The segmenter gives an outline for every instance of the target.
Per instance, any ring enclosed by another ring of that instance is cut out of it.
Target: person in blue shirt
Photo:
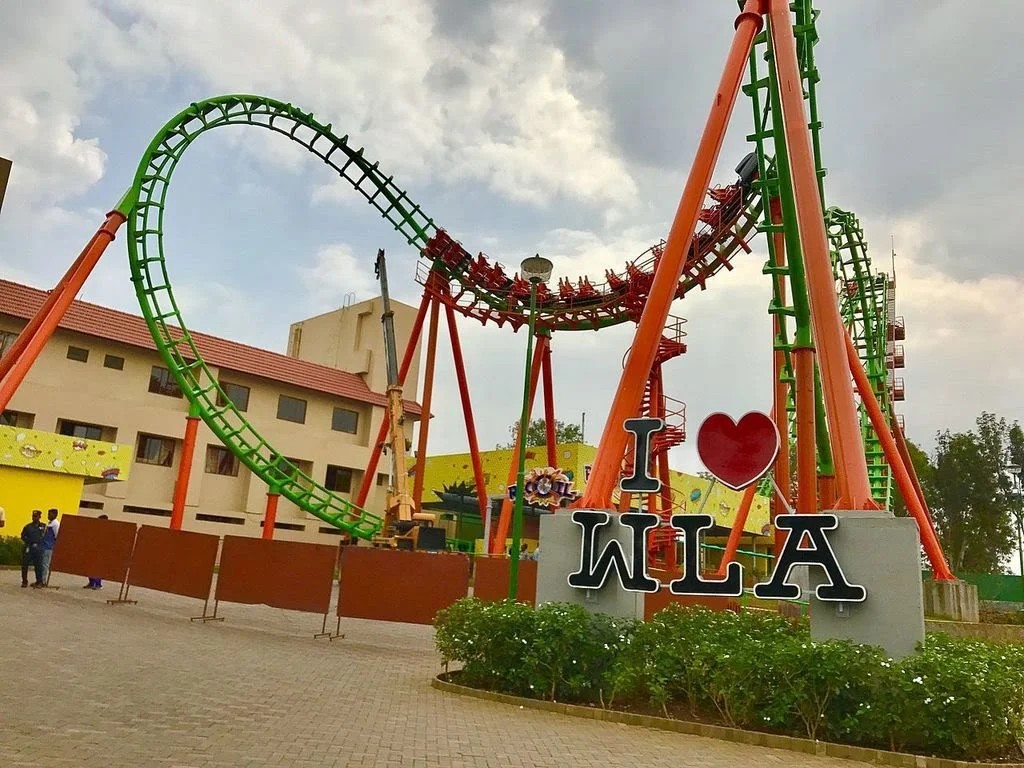
[[[50,572],[50,565],[57,536],[59,532],[58,510],[54,508],[48,509],[46,530],[42,544],[41,556],[43,571],[43,583],[48,584]]]
[[[41,521],[41,511],[35,509],[32,513],[32,520],[24,526],[21,535],[21,539],[24,545],[22,561],[22,588],[29,587],[28,576],[29,565],[34,566],[36,581],[31,585],[35,588],[40,588],[45,586],[41,552],[43,540],[46,534],[47,528]]]

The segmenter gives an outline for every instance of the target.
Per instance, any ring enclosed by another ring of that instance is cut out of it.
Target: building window
[[[5,410],[0,415],[0,425],[29,429],[33,428],[34,420],[34,414],[10,410]]]
[[[388,486],[389,482],[389,475],[386,473],[377,473],[376,480],[376,485],[380,487],[384,487]]]
[[[324,485],[328,490],[343,493],[347,493],[351,491],[353,475],[353,470],[350,468],[332,465],[327,466]]]
[[[284,523],[275,521],[274,526],[275,529],[296,531],[304,531],[306,527],[305,525],[292,523]],[[264,527],[264,521],[260,520],[260,528]]]
[[[354,434],[357,432],[358,426],[359,416],[358,412],[343,408],[335,407],[333,411],[332,424],[332,430]]]
[[[168,467],[172,466],[174,453],[174,439],[139,433],[136,460],[139,463]]]
[[[196,513],[196,520],[223,524],[240,525],[245,525],[245,519],[241,518],[202,513]]]
[[[100,502],[85,500],[79,501],[79,509],[88,509],[103,510],[105,505],[104,502]]]
[[[123,357],[107,354],[104,358],[103,367],[116,370],[124,370],[125,359]]]
[[[166,368],[158,366],[152,367],[148,391],[154,393],[181,398],[183,396],[180,388],[170,371]]]
[[[89,354],[89,350],[84,348],[73,346],[69,346],[66,355],[67,359],[84,363],[88,361]]]
[[[277,419],[300,423],[305,422],[307,404],[305,400],[290,397],[280,394],[277,412]]]
[[[247,411],[250,393],[250,388],[245,386],[222,381],[220,384],[223,394],[218,391],[217,402],[217,406],[225,406],[229,400],[239,412],[243,412]]]
[[[205,473],[230,476],[237,476],[239,469],[239,462],[236,456],[223,446],[219,445],[208,445],[206,456]]]
[[[6,353],[13,345],[17,338],[17,334],[12,332],[0,331],[0,357],[3,357]]]
[[[126,505],[122,508],[124,513],[146,515],[162,517],[170,517],[172,511],[154,508]]]
[[[104,429],[102,426],[65,420],[60,420],[58,424],[58,432],[62,435],[91,440],[102,440],[104,435]]]

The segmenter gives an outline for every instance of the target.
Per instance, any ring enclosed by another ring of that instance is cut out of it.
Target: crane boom
[[[413,521],[413,503],[408,491],[408,480],[406,460],[406,443],[403,392],[398,376],[397,349],[393,314],[388,289],[385,254],[384,249],[379,249],[374,269],[381,286],[383,307],[382,322],[384,334],[387,371],[387,391],[389,430],[389,441],[392,457],[392,479],[388,490],[383,531],[387,536],[390,527],[397,521]]]

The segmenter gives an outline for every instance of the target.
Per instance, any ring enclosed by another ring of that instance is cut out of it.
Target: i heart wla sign
[[[709,472],[723,484],[734,490],[740,490],[756,481],[768,471],[774,462],[779,450],[780,442],[777,426],[768,415],[760,412],[748,412],[737,422],[725,413],[715,413],[708,416],[700,426],[697,439],[697,450],[700,459]]]

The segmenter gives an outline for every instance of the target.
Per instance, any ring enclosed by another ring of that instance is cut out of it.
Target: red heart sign
[[[714,413],[707,417],[699,428],[697,440],[698,455],[709,472],[725,485],[735,490],[739,490],[754,482],[768,471],[774,461],[779,449],[779,435],[775,424],[766,414],[759,412],[748,412],[736,424],[731,417],[723,413]]]

